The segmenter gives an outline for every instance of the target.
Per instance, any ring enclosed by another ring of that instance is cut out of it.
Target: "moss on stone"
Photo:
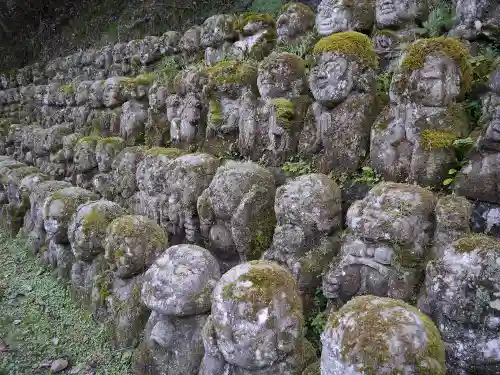
[[[154,77],[153,73],[143,73],[145,74],[141,74],[135,77],[133,80],[137,85],[149,85],[153,83]]]
[[[439,52],[444,54],[456,62],[460,69],[462,81],[462,88],[464,92],[470,91],[472,85],[473,71],[471,66],[468,60],[470,56],[465,46],[457,39],[449,37],[437,37],[439,38],[422,39],[418,40],[410,45],[401,63],[402,68],[408,70],[414,70],[422,68],[424,65],[426,57],[434,53]]]
[[[302,16],[307,17],[314,19],[316,15],[313,9],[307,5],[302,3],[293,2],[289,2],[282,7],[282,13],[284,13],[293,8],[293,12],[294,11],[301,14]]]
[[[64,93],[67,94],[73,94],[75,90],[73,84],[67,84],[59,87],[59,91]]]
[[[275,28],[276,26],[276,22],[272,15],[259,13],[247,12],[248,13],[243,13],[235,18],[233,26],[233,29],[242,32],[245,27],[252,22],[260,22],[270,27]]]
[[[100,136],[92,135],[90,136],[89,136],[78,139],[77,143],[90,143],[96,145],[98,141],[102,139]]]
[[[216,129],[220,128],[222,125],[224,120],[221,105],[218,99],[210,99],[209,104],[209,117],[210,127]]]
[[[99,143],[104,145],[109,144],[122,144],[126,141],[123,138],[119,137],[107,137],[99,139]]]
[[[460,238],[455,242],[454,247],[458,252],[465,253],[471,252],[477,249],[493,250],[500,253],[500,241],[492,237],[488,236],[484,234],[470,234]]]
[[[370,296],[358,296],[351,300],[336,313],[331,315],[328,324],[334,329],[339,329],[340,321],[344,316],[351,315],[351,319],[355,320],[355,329],[351,326],[346,325],[340,328],[344,333],[340,341],[342,359],[347,363],[358,364],[356,370],[368,375],[376,375],[380,369],[391,359],[392,355],[389,350],[388,337],[399,324],[407,324],[406,314],[401,309],[414,314],[421,320],[427,337],[427,344],[413,353],[406,353],[405,364],[414,367],[417,375],[445,375],[445,354],[444,345],[439,332],[432,320],[414,307],[402,301],[389,298]],[[438,367],[429,367],[428,358],[436,360]],[[381,314],[382,311],[392,310],[392,314]],[[391,373],[398,374],[403,369],[395,370]],[[356,357],[350,358],[351,354]]]
[[[254,221],[254,222],[251,226],[251,233],[253,233],[250,251],[248,255],[249,259],[258,259],[266,249],[268,249],[272,242],[273,235],[276,222],[275,214],[273,208],[269,208],[263,212],[259,212],[258,217]]]
[[[229,283],[223,287],[223,298],[238,301],[251,303],[254,314],[263,308],[269,307],[273,306],[274,298],[281,293],[285,293],[290,310],[298,319],[303,319],[302,302],[299,296],[297,284],[290,273],[278,265],[271,262],[263,261],[249,261],[251,266],[249,270],[243,274],[234,282]],[[247,282],[250,282],[250,286]]]
[[[111,223],[108,227],[108,236],[111,235],[119,236],[120,238],[129,237],[137,237],[146,239],[153,249],[159,249],[168,245],[168,239],[166,234],[162,228],[154,221],[144,216],[125,215],[118,218],[111,222]],[[139,218],[143,218],[140,220],[136,220]]]
[[[229,84],[241,84],[250,86],[254,86],[256,83],[258,72],[256,64],[248,61],[236,61],[224,60],[211,67],[207,68],[207,73],[211,81],[216,85]]]
[[[149,149],[144,153],[148,156],[159,156],[159,155],[171,157],[177,157],[183,155],[185,152],[183,150],[176,148],[171,148],[155,147],[150,149]]]
[[[93,207],[88,214],[85,215],[83,219],[82,226],[83,232],[87,235],[91,233],[105,233],[108,225],[110,221],[108,219],[103,213],[101,213],[97,207]]]
[[[449,148],[458,137],[457,133],[450,131],[443,131],[437,130],[427,129],[422,131],[420,143],[423,148],[428,151],[435,149]]]
[[[297,55],[293,53],[285,52],[279,53],[273,53],[268,56],[261,62],[259,66],[259,70],[271,70],[277,67],[283,63],[288,66],[297,77],[304,76],[306,71],[305,62],[302,58]]]
[[[349,31],[345,32],[336,33],[327,37],[320,39],[316,44],[313,51],[315,54],[330,53],[341,53],[352,57],[364,65],[373,68],[378,68],[378,59],[373,49],[372,41],[366,35],[353,31]]]
[[[286,124],[290,123],[294,116],[294,105],[292,101],[288,99],[284,98],[276,98],[271,100],[271,104],[275,107],[276,115],[277,119],[282,121]]]

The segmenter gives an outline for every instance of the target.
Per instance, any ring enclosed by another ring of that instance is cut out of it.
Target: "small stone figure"
[[[142,301],[152,312],[145,329],[141,355],[137,357],[135,367],[143,369],[139,374],[186,375],[197,375],[204,351],[201,332],[210,312],[212,292],[221,276],[217,261],[206,249],[193,245],[177,245],[167,249],[145,273],[141,296]]]
[[[355,172],[360,166],[368,152],[370,126],[376,113],[375,86],[375,70],[377,66],[377,59],[368,36],[355,32],[343,32],[321,39],[314,48],[316,61],[309,74],[309,83],[315,102],[309,108],[303,129],[300,135],[298,148],[300,153],[310,158],[318,154],[317,159],[318,169],[323,173],[334,171],[339,174]]]
[[[428,263],[426,272],[425,285],[417,307],[430,316],[438,326],[446,346],[446,361],[448,373],[457,375],[480,374],[493,374],[500,373],[499,353],[500,341],[500,322],[498,316],[500,305],[500,240],[485,235],[469,234],[448,245],[444,250],[441,257]]]
[[[298,282],[300,290],[306,295],[310,293],[314,295],[315,290],[321,283],[322,265],[328,264],[337,253],[339,249],[339,241],[334,241],[331,236],[342,230],[342,213],[340,188],[328,176],[321,174],[308,174],[296,178],[279,187],[276,192],[275,207],[277,225],[274,232],[273,241],[270,247],[263,255],[264,259],[276,261],[287,268]]]
[[[277,41],[281,44],[296,45],[305,36],[313,31],[315,24],[315,12],[307,5],[295,2],[290,2],[285,5],[281,14],[277,20]]]
[[[222,273],[239,262],[259,258],[263,252],[270,244],[275,223],[275,216],[273,210],[275,191],[274,176],[267,170],[254,163],[229,161],[218,168],[216,173],[210,184],[198,198],[197,207],[200,223],[201,234],[209,243],[208,248],[221,263]]]
[[[467,136],[469,129],[469,123],[462,106],[457,102],[470,87],[471,81],[471,69],[467,60],[468,52],[457,39],[441,37],[432,39],[420,39],[412,44],[401,59],[392,80],[390,90],[390,103],[381,112],[372,128],[370,154],[371,167],[381,173],[386,180],[415,183],[426,186],[440,187],[449,169],[456,165],[456,157],[452,145],[455,140]]]
[[[225,59],[228,55],[234,41],[238,40],[238,33],[234,27],[236,24],[236,17],[232,15],[223,15],[215,15],[206,19],[201,28],[201,47],[205,49],[204,58],[205,65],[211,66]]]
[[[436,199],[432,192],[419,186],[384,182],[374,187],[364,199],[356,202],[348,209],[346,221],[348,228],[343,237],[340,255],[328,267],[323,278],[323,294],[337,306],[345,303],[354,296],[368,294],[410,301],[414,300],[422,277],[432,237],[434,211]]]
[[[375,17],[375,0],[362,0],[355,3],[343,0],[322,0],[317,9],[316,18],[316,30],[320,36],[328,36],[335,33],[350,31],[370,32],[373,26]]]
[[[414,307],[404,302],[392,299],[372,296],[361,296],[355,298],[329,317],[326,327],[321,336],[322,346],[320,375],[402,374],[413,375],[426,374],[445,375],[445,354],[444,345],[438,330],[430,318]]]
[[[492,37],[496,31],[500,26],[500,4],[494,0],[484,0],[480,1],[472,0],[453,0],[454,9],[453,14],[453,20],[454,26],[450,33],[454,36],[470,40],[474,40],[481,36]]]
[[[202,334],[205,351],[199,375],[268,375],[290,375],[299,374],[312,362],[316,359],[311,344],[304,338],[304,320],[301,301],[295,280],[285,269],[273,262],[257,261],[238,265],[223,275],[214,290],[211,314],[204,327]]]

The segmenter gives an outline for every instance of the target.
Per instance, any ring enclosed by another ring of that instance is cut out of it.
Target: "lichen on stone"
[[[96,144],[101,138],[100,136],[92,135],[90,136],[89,136],[78,139],[77,143],[87,143]]]
[[[470,56],[465,46],[457,39],[450,37],[437,37],[439,38],[420,39],[413,43],[409,46],[401,63],[402,68],[410,71],[423,68],[426,57],[437,52],[444,54],[456,62],[460,69],[462,81],[462,88],[465,93],[471,90],[473,74],[472,68],[468,60]]]
[[[292,69],[295,76],[301,76],[305,75],[306,68],[304,60],[299,56],[293,53],[285,52],[279,53],[272,53],[268,56],[260,63],[259,68],[260,70],[264,70],[271,71],[278,66],[283,62]]]
[[[274,106],[276,113],[277,119],[286,122],[284,123],[289,123],[293,119],[294,115],[294,105],[292,101],[288,99],[284,98],[276,98],[271,100],[271,104]]]
[[[104,137],[106,138],[101,138],[98,142],[104,145],[105,144],[120,144],[125,142],[123,138],[119,137]]]
[[[67,94],[73,94],[75,90],[73,84],[70,83],[70,84],[60,86],[59,89],[59,91]]]
[[[470,234],[460,238],[454,243],[454,247],[458,252],[465,253],[471,252],[477,249],[493,250],[500,253],[500,241],[490,236],[483,234]]]
[[[137,225],[138,221],[136,220],[136,216],[130,215],[126,215],[118,218],[111,222],[107,230],[108,236],[113,235],[124,237],[139,237],[147,239],[152,248],[159,249],[167,245],[168,241],[167,235],[159,225],[151,219],[144,217],[144,221],[141,222],[141,225]]]
[[[211,81],[216,85],[229,84],[242,84],[250,86],[255,86],[257,78],[258,72],[256,64],[248,61],[236,61],[224,60],[211,67],[207,68],[207,72]]]
[[[420,144],[421,143],[422,148],[428,151],[435,149],[439,149],[451,147],[454,141],[458,138],[458,134],[454,132],[450,131],[435,130],[427,129],[422,131]]]
[[[307,5],[302,3],[294,2],[290,2],[283,5],[281,12],[284,13],[293,7],[295,11],[300,13],[305,17],[310,17],[314,19],[316,15],[313,9]]]
[[[89,213],[85,215],[82,222],[82,226],[83,232],[87,235],[92,232],[105,232],[110,221],[106,217],[105,215],[100,212],[98,208],[94,207],[90,211]]]
[[[155,147],[147,150],[146,149],[145,155],[150,156],[156,156],[161,155],[165,156],[174,157],[180,156],[185,153],[183,150],[176,148],[171,148]]]
[[[364,296],[358,296],[350,301],[337,312],[331,315],[328,324],[335,329],[343,329],[340,343],[342,360],[351,363],[358,363],[356,370],[368,375],[376,375],[393,356],[390,351],[389,344],[389,339],[392,332],[397,329],[399,324],[406,325],[408,321],[404,310],[414,314],[421,320],[427,337],[427,343],[413,353],[407,353],[405,357],[405,365],[414,367],[417,375],[443,375],[445,367],[445,354],[444,345],[439,332],[432,320],[416,308],[402,301],[384,297]],[[356,323],[352,325],[344,325],[340,328],[341,321],[347,316]],[[428,359],[434,359],[439,364],[439,368],[428,366]],[[395,369],[390,373],[399,374],[402,369]]]
[[[373,45],[368,36],[358,32],[352,31],[340,32],[321,39],[317,42],[313,50],[314,54],[329,53],[341,53],[352,57],[357,60],[362,64],[369,67],[374,68],[378,68],[378,59],[373,49]]]
[[[276,28],[276,22],[272,15],[267,14],[250,12],[246,12],[241,14],[235,18],[233,28],[238,31],[242,32],[245,26],[252,22],[261,22],[262,24],[272,28]]]

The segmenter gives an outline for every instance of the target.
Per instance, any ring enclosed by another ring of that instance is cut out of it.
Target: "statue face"
[[[210,308],[212,290],[220,277],[219,267],[215,258],[205,249],[192,245],[177,245],[169,248],[153,265],[146,273],[142,293],[142,298],[145,304],[151,309],[166,315],[192,315],[207,312]],[[199,298],[200,294],[204,297]]]
[[[354,87],[354,81],[358,75],[357,73],[358,69],[357,64],[338,54],[324,53],[315,67],[310,71],[309,82],[312,93],[316,101],[323,103],[337,103],[345,100]]]
[[[427,106],[445,106],[451,104],[460,93],[460,73],[459,68],[455,62],[449,58],[441,55],[431,55],[426,58],[423,68],[411,72],[410,81],[411,96],[414,101]]]
[[[377,25],[380,28],[403,24],[416,19],[419,10],[417,0],[376,0],[375,12]]]
[[[322,0],[317,9],[316,22],[316,27],[319,35],[326,36],[335,33],[349,30],[353,16],[352,9],[353,5],[351,0]]]
[[[289,6],[284,13],[279,16],[277,20],[277,38],[278,42],[285,42],[291,40],[300,35],[313,28],[314,24],[314,19],[312,18],[309,19],[304,13],[299,11],[296,6]]]
[[[149,104],[152,109],[159,110],[165,108],[167,96],[168,95],[165,87],[161,86],[156,86],[158,85],[154,84],[153,85],[150,89],[148,94],[149,98]]]
[[[119,97],[119,93],[120,89],[119,80],[112,78],[110,78],[105,81],[103,93],[103,104],[107,107],[111,107],[116,106],[120,104]]]
[[[177,95],[172,95],[167,98],[166,102],[167,110],[167,119],[168,121],[172,121],[180,118],[182,106],[182,99]]]
[[[195,94],[189,94],[183,101],[183,107],[181,115],[180,130],[180,140],[187,142],[191,142],[196,136],[197,130],[198,130],[201,117],[202,106],[202,102],[196,98]]]
[[[302,311],[296,313],[289,302],[299,298],[295,283],[291,283],[289,288],[285,290],[284,285],[277,285],[274,290],[262,290],[254,287],[253,282],[245,278],[245,274],[253,268],[257,268],[262,266],[245,263],[232,268],[221,279],[214,291],[214,297],[212,307],[212,315],[217,341],[217,346],[227,362],[238,367],[251,370],[263,368],[280,361],[296,347],[302,332]],[[270,268],[279,269],[279,275],[293,280],[291,275],[281,267],[271,263]],[[258,296],[259,291],[264,293],[265,297]],[[264,271],[273,272],[262,267]]]
[[[225,15],[216,15],[208,18],[203,24],[201,30],[201,46],[205,47],[212,47],[217,46],[221,44],[226,40],[231,39],[236,37],[236,34],[233,29],[233,17]]]
[[[294,91],[292,95],[296,96],[300,95],[305,89],[306,84],[305,77],[300,75],[293,71],[293,67],[284,60],[286,59],[280,59],[275,64],[271,64],[270,68],[266,69],[259,69],[259,73],[257,79],[257,87],[262,98],[271,98],[286,97],[290,96],[290,91]]]

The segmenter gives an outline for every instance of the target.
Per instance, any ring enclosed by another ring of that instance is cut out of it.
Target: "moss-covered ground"
[[[48,270],[44,269],[35,259],[29,256],[21,241],[13,239],[0,231],[0,317],[0,375],[46,374],[50,372],[48,368],[39,366],[44,363],[50,364],[51,360],[64,359],[69,361],[69,369],[79,363],[85,363],[92,366],[93,371],[98,374],[119,375],[129,375],[131,352],[114,350],[110,345],[105,327],[93,321],[92,317],[84,310],[76,306],[71,299],[66,283],[54,279]]]

